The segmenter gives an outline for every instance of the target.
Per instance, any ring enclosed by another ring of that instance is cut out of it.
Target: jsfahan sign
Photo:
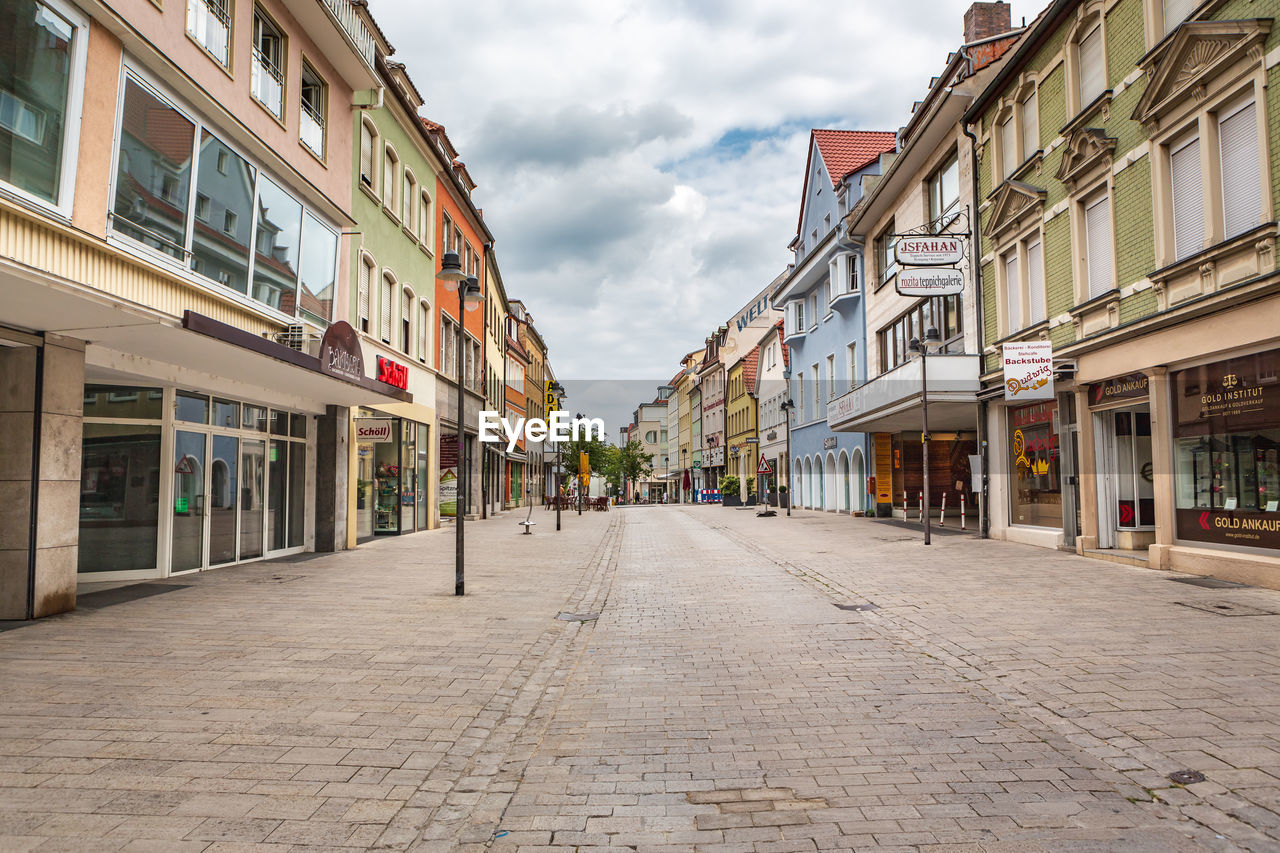
[[[898,238],[894,245],[895,260],[901,265],[922,267],[947,266],[959,263],[964,253],[964,238],[955,236],[907,236]]]

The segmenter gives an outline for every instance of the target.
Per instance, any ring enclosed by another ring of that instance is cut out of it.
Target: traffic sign
[[[764,475],[772,475],[773,471],[766,457],[761,455],[757,468],[756,473]]]

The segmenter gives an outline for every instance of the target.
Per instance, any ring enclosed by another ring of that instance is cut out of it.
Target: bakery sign
[[[964,254],[964,238],[959,236],[937,235],[922,235],[920,236],[905,236],[898,238],[894,245],[894,254],[896,262],[905,266],[920,266],[924,267],[947,266],[959,263]]]
[[[320,368],[322,372],[348,381],[359,382],[364,379],[364,367],[362,349],[358,335],[350,324],[344,321],[338,321],[329,325],[322,338],[320,356]]]
[[[1054,393],[1052,358],[1052,344],[1048,341],[1026,341],[1003,344],[1003,368],[1005,384],[1005,399],[1009,401],[1040,400],[1053,399]]]

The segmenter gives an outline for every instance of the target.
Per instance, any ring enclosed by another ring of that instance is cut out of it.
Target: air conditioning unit
[[[276,342],[298,351],[306,351],[309,337],[306,327],[302,324],[290,324],[285,330],[274,335]]]

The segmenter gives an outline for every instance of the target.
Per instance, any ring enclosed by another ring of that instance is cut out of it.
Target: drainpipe
[[[980,196],[978,176],[977,137],[968,123],[962,123],[962,132],[970,139],[970,147],[972,196],[975,204],[970,217],[972,247],[971,264],[974,284],[975,308],[977,323],[976,334],[980,359],[980,375],[984,372],[985,360],[982,343],[984,331],[984,309],[981,284],[981,253],[979,219],[977,203]],[[989,479],[987,419],[988,407],[986,399],[980,399],[978,405],[978,430],[979,446],[982,469],[979,509],[979,528],[981,538],[989,538]]]

